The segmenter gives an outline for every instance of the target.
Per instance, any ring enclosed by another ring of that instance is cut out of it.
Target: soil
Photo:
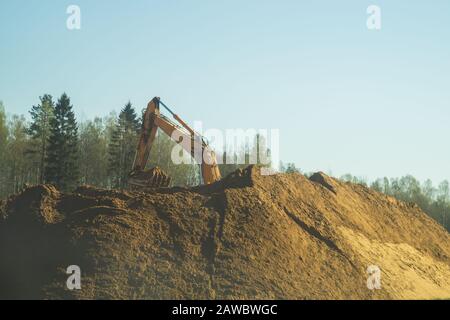
[[[149,192],[106,190],[83,185],[72,193],[62,193],[50,185],[32,186],[0,205],[0,298],[20,299],[269,299],[450,299],[450,234],[414,205],[402,202],[359,185],[337,181],[319,172],[309,179],[299,174],[261,175],[259,167],[250,167],[234,173],[213,185],[194,188],[160,188]],[[77,264],[81,269],[81,290],[68,291],[66,268]],[[367,286],[367,267],[375,265],[381,269],[381,290],[369,290]]]

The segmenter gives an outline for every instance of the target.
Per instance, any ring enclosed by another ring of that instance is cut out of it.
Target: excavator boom
[[[157,168],[145,172],[145,169],[158,128],[159,129],[181,145],[195,160],[199,157],[195,154],[197,150],[201,150],[201,172],[204,184],[211,184],[221,179],[221,175],[217,163],[215,153],[210,148],[201,135],[198,134],[190,127],[177,115],[170,110],[159,98],[155,97],[149,103],[143,117],[143,121],[135,158],[129,180],[129,184],[135,187],[167,187],[170,183],[170,178]],[[167,109],[179,124],[175,123],[160,113],[160,105]]]

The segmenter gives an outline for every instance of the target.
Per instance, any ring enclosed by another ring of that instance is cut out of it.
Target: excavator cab
[[[201,161],[201,172],[204,184],[210,184],[221,179],[221,175],[217,163],[215,153],[210,148],[204,137],[197,133],[189,126],[177,115],[161,101],[159,97],[156,97],[150,101],[144,114],[141,132],[131,173],[130,173],[128,182],[132,190],[138,190],[155,188],[168,187],[171,182],[171,178],[161,169],[157,167],[147,170],[145,169],[147,164],[151,149],[158,129],[166,134],[177,143],[179,143],[194,158],[194,150],[201,150],[209,159],[208,163]],[[160,106],[162,106],[171,114],[175,121],[173,121],[160,113]],[[190,141],[190,143],[181,143],[183,141]],[[175,141],[174,137],[179,138],[179,141]]]

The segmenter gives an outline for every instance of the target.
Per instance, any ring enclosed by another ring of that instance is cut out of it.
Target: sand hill
[[[239,171],[209,187],[160,189],[149,193],[105,190],[82,186],[70,194],[61,193],[52,186],[44,185],[28,188],[1,205],[0,232],[0,298],[152,299],[367,299],[450,298],[450,235],[416,206],[401,202],[362,186],[337,181],[319,172],[309,179],[299,174],[284,174],[262,177],[257,167]],[[66,267],[77,264],[82,269],[82,290],[70,292],[66,287]],[[367,267],[377,265],[381,270],[381,290],[367,289]]]

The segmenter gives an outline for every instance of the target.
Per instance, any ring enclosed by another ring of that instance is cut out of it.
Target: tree
[[[373,189],[379,192],[383,192],[383,181],[382,179],[378,179],[376,180],[369,186]]]
[[[77,125],[74,112],[72,111],[73,107],[70,103],[70,98],[64,93],[57,102],[54,112],[54,116],[51,120],[50,125],[50,135],[48,143],[48,147],[45,172],[45,180],[50,183],[65,191],[69,190],[78,184],[79,176],[79,159],[78,155],[79,149]]]
[[[368,180],[363,177],[360,177],[354,176],[350,174],[346,174],[342,176],[339,179],[345,182],[350,182],[356,184],[360,184],[366,186],[368,185],[367,181]]]
[[[240,144],[235,140],[227,141],[224,152],[217,152],[216,156],[219,162],[221,162],[218,166],[223,178],[236,170],[245,168],[251,165],[257,165],[263,167],[271,167],[272,163],[271,156],[271,151],[268,147],[266,137],[263,135],[258,133],[253,136],[252,141],[246,141]],[[280,166],[281,172],[286,172],[282,163]]]
[[[40,184],[44,183],[45,171],[45,161],[47,154],[47,147],[50,134],[50,124],[54,116],[54,103],[51,95],[46,94],[40,98],[40,104],[33,106],[30,112],[32,122],[28,132],[33,142],[30,149],[28,152],[34,160],[35,165],[38,169],[38,177],[37,179]]]
[[[135,111],[130,102],[128,102],[122,110],[119,115],[118,121],[114,130],[108,147],[109,159],[108,171],[112,179],[112,185],[117,188],[125,188],[127,184],[128,176],[134,160],[136,146],[139,132],[141,127],[140,122]]]
[[[294,163],[288,163],[287,162],[286,167],[284,170],[285,173],[300,173],[300,170],[296,167]]]
[[[441,224],[447,227],[447,222],[448,218],[450,215],[450,189],[449,182],[445,180],[445,181],[441,182],[438,187],[437,204],[437,205],[440,215]]]
[[[436,190],[433,185],[432,181],[429,179],[427,179],[424,183],[422,189],[424,196],[430,200],[435,198],[436,194]]]
[[[379,191],[403,201],[417,204],[419,207],[431,217],[441,224],[448,230],[450,230],[449,220],[450,214],[450,189],[448,181],[443,181],[436,190],[433,184],[429,179],[422,184],[412,176],[408,175],[400,178],[389,178],[378,179],[371,184],[371,188],[377,191]],[[348,175],[347,179],[354,180],[352,176]]]
[[[8,180],[7,187],[8,193],[16,193],[20,191],[24,184],[31,180],[31,174],[33,166],[31,165],[29,160],[24,156],[25,152],[29,147],[30,142],[27,135],[27,125],[24,116],[13,115],[9,123],[9,135],[7,143],[6,157],[6,161],[8,168]]]
[[[448,204],[450,201],[450,193],[449,189],[450,189],[448,181],[444,181],[439,184],[438,189],[437,201],[440,202],[444,204]]]
[[[0,155],[4,155],[4,151],[5,151],[8,132],[6,120],[6,116],[4,106],[2,101],[0,101]]]
[[[250,148],[249,157],[249,164],[256,164],[263,167],[271,167],[272,164],[271,159],[271,150],[268,148],[266,136],[258,133],[254,138],[252,147]]]
[[[94,121],[88,121],[80,125],[80,162],[81,182],[91,185],[106,187],[108,186],[107,171],[108,162],[107,151],[107,138],[105,132],[105,127],[101,118],[95,118]]]
[[[7,148],[8,128],[7,126],[5,110],[2,102],[0,100],[0,197],[3,197],[7,195],[7,187],[6,189],[7,181],[7,170],[6,159],[7,151],[6,153]]]

